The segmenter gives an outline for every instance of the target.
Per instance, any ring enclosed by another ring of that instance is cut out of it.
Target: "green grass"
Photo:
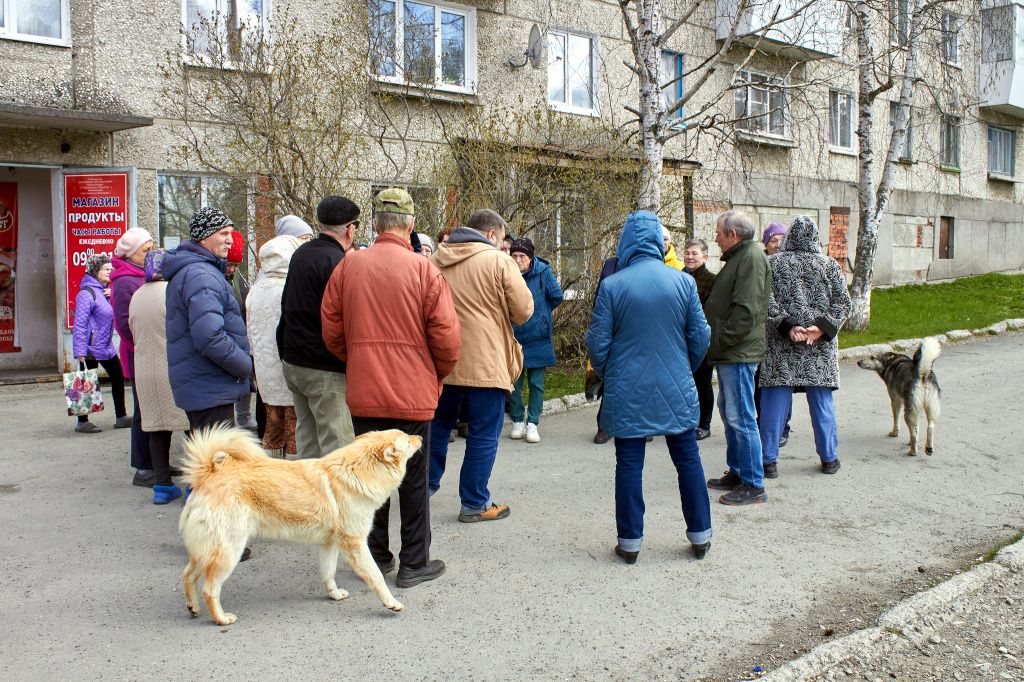
[[[545,376],[545,399],[553,399],[584,392],[585,372],[564,368],[555,368],[548,370]]]
[[[988,274],[940,284],[912,285],[876,290],[872,293],[871,304],[872,310],[870,328],[863,332],[841,332],[839,337],[841,348],[940,334],[955,329],[977,329],[1006,319],[1024,317],[1024,275]]]
[[[982,562],[991,562],[997,553],[1004,548],[1017,542],[1024,538],[1024,530],[1017,533],[1013,536],[989,549],[982,557]]]

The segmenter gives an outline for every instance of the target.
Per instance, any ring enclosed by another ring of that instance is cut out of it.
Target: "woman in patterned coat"
[[[792,400],[794,387],[806,391],[817,452],[824,473],[832,474],[839,470],[838,440],[832,392],[839,387],[838,350],[837,333],[850,312],[851,302],[841,268],[835,260],[821,254],[817,227],[810,217],[800,216],[793,221],[780,252],[769,258],[772,275],[772,287],[766,324],[766,353],[760,369],[761,409],[760,433],[766,477],[770,469],[776,470],[780,438]]]

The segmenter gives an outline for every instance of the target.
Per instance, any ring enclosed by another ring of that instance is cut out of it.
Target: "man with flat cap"
[[[321,318],[321,303],[328,280],[336,267],[353,247],[360,209],[353,201],[340,196],[328,196],[316,206],[320,233],[318,237],[300,246],[293,254],[282,296],[282,313],[277,332],[278,349],[282,358],[285,381],[293,396],[296,418],[296,442],[298,455],[303,458],[318,458],[354,441],[352,420],[346,401],[346,364],[329,351],[323,341]]]

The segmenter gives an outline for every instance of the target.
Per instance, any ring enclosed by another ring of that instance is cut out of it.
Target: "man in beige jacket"
[[[504,400],[522,371],[523,359],[521,347],[515,339],[512,327],[527,321],[533,314],[533,297],[514,261],[496,247],[503,242],[507,225],[498,212],[483,208],[471,214],[467,227],[455,228],[447,241],[440,245],[431,259],[448,281],[462,333],[462,349],[454,371],[446,377],[431,428],[429,486],[432,494],[438,490],[445,468],[450,433],[464,405],[468,422],[468,437],[460,475],[461,521],[467,523],[502,519],[510,514],[509,506],[492,503],[488,485],[504,420]]]

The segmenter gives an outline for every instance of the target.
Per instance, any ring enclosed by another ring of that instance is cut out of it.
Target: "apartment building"
[[[431,164],[451,153],[451,139],[437,124],[510,111],[537,112],[602,133],[631,130],[636,94],[628,35],[617,1],[466,0],[462,2],[395,0],[68,0],[0,0],[0,233],[0,370],[67,367],[75,291],[88,253],[110,250],[121,231],[134,224],[149,229],[162,247],[172,247],[187,235],[187,218],[199,205],[219,205],[257,242],[275,207],[255,200],[255,183],[226,178],[182,153],[181,122],[167,98],[169,62],[207,70],[198,46],[181,32],[215,16],[227,38],[256,30],[272,37],[275,19],[287,15],[311,32],[339,31],[367,44],[368,62],[353,73],[373,86],[370,93],[408,101],[403,164],[389,163],[393,130],[380,134],[379,149],[349,163],[351,194],[367,208],[376,188],[396,183],[408,185],[425,210],[418,220],[428,231],[450,220],[458,193],[432,183]],[[804,6],[797,0],[775,0],[751,9],[738,25],[745,34],[674,123],[681,133],[665,145],[667,193],[679,199],[665,208],[664,220],[678,233],[712,238],[715,215],[732,206],[749,210],[762,226],[804,213],[817,217],[826,251],[846,265],[856,246],[858,168],[856,43],[847,6],[837,0],[820,0],[812,10],[761,31],[783,12]],[[883,219],[875,272],[878,284],[933,280],[1024,267],[1024,195],[1015,161],[1024,107],[1024,1],[951,1],[920,50],[922,86],[916,93],[889,211]],[[610,201],[609,191],[568,187],[559,201],[526,212],[515,228],[539,237],[563,278],[586,270],[610,248],[607,240],[579,238],[579,230],[594,229],[592,211]],[[697,68],[728,39],[736,0],[708,0],[666,44],[661,62],[665,103],[676,101],[702,74]],[[552,168],[587,164],[595,146],[582,137],[523,145],[550,155]],[[909,38],[908,0],[896,0],[881,29],[896,49]],[[897,89],[880,96],[875,107],[875,149],[884,156]],[[719,124],[701,132],[687,116],[711,102],[707,115],[719,114]],[[664,0],[666,17],[678,16],[684,1]]]

